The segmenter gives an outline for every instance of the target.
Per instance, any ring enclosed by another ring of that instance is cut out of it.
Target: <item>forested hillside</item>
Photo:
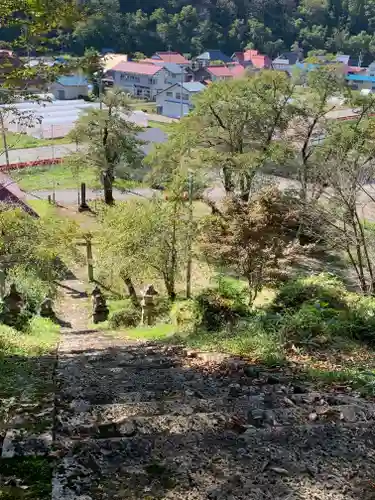
[[[375,53],[375,0],[131,0],[86,0],[88,4],[88,18],[83,22],[79,23],[71,33],[61,35],[62,48],[80,54],[86,46],[92,46],[98,49],[107,48],[125,52],[142,52],[149,55],[155,51],[169,48],[194,55],[208,48],[219,48],[229,54],[250,45],[271,56],[299,45],[306,53],[311,50],[325,50],[329,52],[343,52],[358,57],[361,51],[365,62],[371,61]],[[0,31],[0,39],[10,39],[13,33]]]

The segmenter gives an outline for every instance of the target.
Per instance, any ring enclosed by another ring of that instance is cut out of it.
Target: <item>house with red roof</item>
[[[252,49],[248,49],[243,52],[236,52],[231,56],[232,61],[239,63],[244,66],[252,66],[257,69],[267,69],[272,68],[272,62],[270,58],[266,55],[261,54],[256,50]]]
[[[195,80],[200,82],[204,82],[208,81],[213,82],[225,80],[230,79],[234,76],[229,67],[222,65],[212,66],[203,67],[199,69],[195,72]]]
[[[136,97],[151,100],[155,100],[155,96],[166,88],[177,83],[184,82],[186,78],[185,71],[180,65],[173,63],[165,63],[156,59],[153,63],[142,61],[137,62],[133,61],[125,61],[121,62],[114,67],[111,72],[114,81],[114,85],[123,88],[125,92],[132,94]]]
[[[172,63],[180,65],[178,66],[189,67],[192,63],[181,54],[177,52],[169,51],[165,52],[157,52],[150,58],[152,59],[161,61],[167,63]]]

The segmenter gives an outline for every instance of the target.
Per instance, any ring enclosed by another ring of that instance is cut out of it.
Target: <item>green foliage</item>
[[[25,307],[30,313],[35,314],[38,312],[41,302],[47,297],[54,298],[56,291],[52,283],[42,280],[38,275],[37,270],[23,266],[14,266],[9,272],[7,276],[7,282],[15,284],[17,289],[25,301]]]
[[[302,277],[289,281],[280,288],[272,304],[272,310],[277,311],[284,311],[288,309],[295,310],[307,303],[309,305],[321,304],[326,305],[331,308],[341,308],[345,306],[344,298],[347,292],[345,287],[341,281],[333,275],[324,273],[307,277]]]
[[[110,328],[116,329],[122,327],[134,327],[138,325],[141,319],[141,311],[132,304],[130,300],[128,300],[123,305],[122,309],[111,312],[108,320],[108,324]]]
[[[202,317],[201,312],[196,301],[194,300],[186,300],[184,301],[178,301],[173,304],[170,314],[172,322],[176,329],[176,332],[181,333],[190,333],[196,329],[202,322]]]

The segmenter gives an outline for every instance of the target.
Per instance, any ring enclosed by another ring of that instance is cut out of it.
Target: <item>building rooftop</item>
[[[350,74],[346,76],[346,79],[350,81],[362,81],[375,82],[375,76],[364,75],[358,74]]]
[[[156,52],[152,57],[152,59],[161,60],[167,63],[184,64],[189,64],[189,60],[188,60],[181,54],[180,53],[171,51],[172,52]]]
[[[84,86],[88,85],[88,80],[84,77],[80,75],[69,75],[67,76],[62,76],[57,79],[57,83],[58,83],[64,86]]]
[[[121,62],[112,68],[113,71],[118,71],[127,73],[140,74],[145,75],[152,76],[162,69],[160,66],[154,64],[150,64],[135,62]]]
[[[199,55],[196,59],[198,59],[210,61],[221,61],[227,63],[231,62],[231,58],[225,54],[220,50],[209,50]]]
[[[189,92],[199,92],[205,89],[206,87],[202,83],[198,82],[186,82],[184,83],[179,83],[177,84],[183,87],[183,88]]]
[[[225,66],[210,66],[206,68],[208,72],[217,77],[232,77],[233,75],[229,68]]]
[[[39,217],[36,213],[26,202],[26,198],[25,194],[19,187],[11,178],[4,174],[0,172],[0,203],[4,203],[8,206],[16,208],[16,207],[20,208],[30,215],[34,217]]]

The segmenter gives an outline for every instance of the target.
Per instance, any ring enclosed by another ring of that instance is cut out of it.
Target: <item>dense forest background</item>
[[[141,52],[149,56],[156,51],[170,48],[194,56],[206,49],[220,48],[229,55],[246,47],[253,47],[271,56],[275,56],[282,51],[300,47],[306,55],[311,50],[347,53],[357,58],[361,54],[364,62],[370,62],[375,56],[375,0],[86,0],[88,11],[85,21],[78,23],[72,31],[61,33],[59,37],[59,49],[81,55],[86,47],[93,47],[99,50],[106,48],[128,53]],[[14,32],[0,29],[0,40],[12,40]]]

